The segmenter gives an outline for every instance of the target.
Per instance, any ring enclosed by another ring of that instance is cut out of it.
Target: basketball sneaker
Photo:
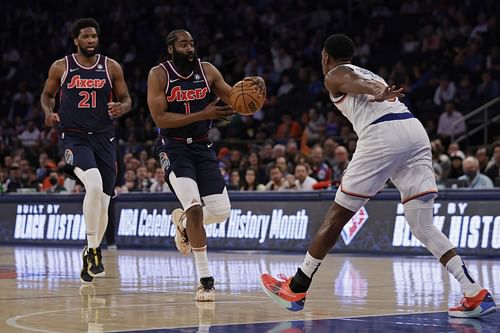
[[[97,248],[88,248],[87,253],[87,263],[88,267],[87,271],[90,276],[95,277],[101,277],[105,275],[105,272],[102,260],[101,248],[99,247]]]
[[[261,284],[263,288],[265,293],[272,299],[279,304],[285,308],[291,311],[298,311],[302,310],[304,306],[307,293],[297,293],[293,292],[290,288],[290,284],[292,277],[287,278],[284,274],[279,274],[277,279],[269,274],[265,273],[261,275]]]
[[[94,282],[94,277],[90,276],[88,272],[88,265],[87,256],[88,250],[87,246],[85,246],[82,252],[82,269],[80,275],[80,281],[84,284],[90,284]]]
[[[182,221],[185,217],[185,213],[182,209],[178,208],[172,212],[172,221],[176,227],[175,242],[177,248],[180,253],[184,255],[188,255],[191,251],[191,246],[189,243],[186,230],[183,225]]]
[[[463,297],[458,307],[449,308],[448,312],[449,316],[453,317],[464,318],[477,318],[492,313],[496,311],[496,305],[490,293],[486,289],[482,289],[476,296],[470,297]]]
[[[215,301],[215,297],[214,278],[212,277],[207,277],[205,278],[201,278],[198,285],[195,297],[196,302],[213,302]]]

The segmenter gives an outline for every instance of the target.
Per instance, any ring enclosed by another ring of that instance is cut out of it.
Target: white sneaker
[[[214,302],[215,300],[215,294],[214,281],[213,277],[209,277],[205,278],[201,278],[197,288],[195,299],[198,302]]]
[[[175,243],[177,248],[180,253],[184,255],[188,255],[191,251],[191,247],[188,240],[186,230],[182,224],[182,221],[185,217],[185,213],[182,209],[178,208],[173,211],[171,215],[172,217],[172,223],[176,226]]]

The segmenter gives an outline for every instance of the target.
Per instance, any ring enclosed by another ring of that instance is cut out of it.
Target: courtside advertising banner
[[[295,251],[304,252],[313,236],[323,221],[325,213],[331,204],[332,195],[306,195],[282,196],[274,194],[270,197],[253,195],[249,198],[241,195],[232,198],[232,209],[229,217],[224,223],[205,225],[209,247],[213,249]],[[15,200],[6,196],[0,197],[0,243],[5,244],[22,244],[83,245],[85,238],[85,223],[82,211],[81,196],[39,196],[16,196]],[[403,214],[403,205],[397,200],[380,200],[374,199],[359,211],[343,229],[334,251],[343,252],[411,254],[430,254],[412,234]],[[447,200],[436,200],[434,207],[434,225],[446,235],[462,254],[479,255],[498,255],[500,251],[500,211],[495,200]],[[175,248],[174,240],[175,228],[171,220],[171,211],[180,206],[172,196],[124,195],[117,199],[115,206],[117,245],[129,248]]]

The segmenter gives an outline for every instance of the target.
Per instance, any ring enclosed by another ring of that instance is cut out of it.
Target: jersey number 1
[[[185,113],[188,114],[190,114],[190,103],[191,102],[188,101],[184,102],[185,109]]]
[[[79,108],[88,108],[93,107],[91,108],[96,108],[96,91],[89,92],[85,91],[82,91],[78,93],[80,94],[78,95],[82,97],[78,105]],[[89,102],[90,99],[90,104]]]

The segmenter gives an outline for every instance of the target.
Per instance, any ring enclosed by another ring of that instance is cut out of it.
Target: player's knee
[[[434,200],[432,199],[425,201],[418,199],[408,201],[404,205],[405,217],[410,227],[411,232],[418,240],[424,244],[426,244],[431,230],[434,226],[433,225],[433,204]]]
[[[102,184],[101,184],[98,182],[91,182],[91,183],[86,185],[85,188],[86,193],[88,193],[88,194],[96,197],[97,198],[101,198],[101,197],[103,193],[103,189]]]
[[[230,212],[231,208],[229,200],[215,204],[211,204],[206,206],[207,211],[213,218],[215,222],[216,223],[220,223],[226,220],[230,216]]]

